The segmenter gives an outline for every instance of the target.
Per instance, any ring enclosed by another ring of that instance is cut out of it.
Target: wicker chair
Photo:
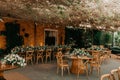
[[[59,54],[56,56],[57,60],[57,75],[59,72],[59,67],[61,70],[61,74],[63,77],[63,72],[66,68],[68,72],[68,74],[70,74],[69,67],[68,63],[64,62],[62,54]]]
[[[61,51],[62,53],[62,48],[58,48],[57,51],[58,52],[60,52]]]
[[[103,74],[100,78],[100,80],[107,80],[105,79],[109,80],[112,80],[111,75],[112,74]]]
[[[100,67],[101,69],[100,60],[100,52],[98,51],[93,51],[92,54],[93,58],[90,62],[90,73],[92,73],[94,67],[96,69],[98,73],[98,77],[100,74]]]
[[[111,57],[111,50],[105,50],[107,51],[103,51],[102,55],[103,54],[100,58],[101,59],[101,63],[104,62],[108,62],[108,61]]]
[[[46,64],[48,60],[49,57],[51,63],[51,58],[52,50],[50,49],[46,49],[46,56],[45,54],[46,60]]]
[[[56,60],[57,58],[56,57],[59,52],[62,52],[62,48],[57,48],[55,52],[53,52],[54,55],[53,56]]]
[[[71,49],[72,48],[66,48],[64,52],[64,54],[69,54],[69,53]]]
[[[31,64],[33,64],[33,55],[34,51],[32,50],[30,51],[26,51],[26,55],[25,58],[27,65],[30,60]]]
[[[38,50],[36,56],[36,61],[37,65],[39,61],[41,58],[41,60],[43,64],[44,55],[43,54],[44,50]]]
[[[110,72],[112,76],[112,80],[120,80],[120,70],[118,69],[113,69],[115,70],[111,70],[111,72]]]
[[[81,59],[77,59],[79,63],[78,64],[77,70],[78,68],[77,72],[78,70],[77,77],[78,79],[79,77],[79,73],[80,75],[81,70],[86,72],[87,79],[88,77],[88,61],[85,62]]]

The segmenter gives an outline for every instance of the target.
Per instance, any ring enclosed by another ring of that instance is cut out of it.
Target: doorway
[[[58,42],[58,38],[57,40],[58,36],[57,38],[58,32],[57,30],[49,29],[45,29],[44,34],[45,32],[45,37],[44,42],[45,40],[45,45],[52,46],[59,44],[56,42]]]
[[[6,44],[7,48],[8,52],[9,51],[13,48],[17,46],[19,46],[23,45],[23,41],[24,43],[23,38],[20,34],[20,24],[13,22],[7,22],[6,24],[5,22],[6,30],[6,40],[7,46]]]

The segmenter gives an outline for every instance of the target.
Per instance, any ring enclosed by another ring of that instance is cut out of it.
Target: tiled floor
[[[64,71],[64,75],[63,78],[60,74],[56,74],[56,63],[55,62],[44,64],[38,64],[26,66],[25,68],[19,68],[14,70],[6,71],[5,74],[13,72],[18,72],[23,75],[31,79],[32,80],[77,80],[76,79],[77,75],[76,77],[76,75],[71,73],[69,76],[66,71],[65,73]],[[120,60],[114,59],[115,57],[116,59],[116,56],[112,56],[112,59],[111,59],[105,63],[102,64],[101,69],[101,75],[107,73],[108,73],[113,69],[118,68],[120,65]],[[99,80],[99,77],[98,79],[97,75],[95,70],[92,75],[91,73],[89,76],[89,80]],[[80,74],[79,79],[77,79],[78,80],[87,80],[86,74]],[[21,78],[20,80],[22,80]]]

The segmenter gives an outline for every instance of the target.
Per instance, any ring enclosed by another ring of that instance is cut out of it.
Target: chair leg
[[[100,66],[98,69],[98,77],[100,74]]]
[[[48,57],[46,55],[46,62],[47,64],[47,59]]]
[[[93,67],[90,68],[90,73],[92,74]]]
[[[43,64],[43,58],[41,58],[42,62]]]
[[[86,69],[86,75],[88,78],[88,71]]]
[[[59,67],[57,67],[57,75],[59,72]]]
[[[89,80],[88,74],[88,70],[85,70],[86,72],[87,79]]]
[[[61,67],[61,74],[63,77],[63,67]]]
[[[79,77],[79,70],[77,74],[77,80]]]
[[[118,79],[120,80],[120,69],[118,72]]]
[[[38,59],[37,57],[36,64],[38,64]]]
[[[70,71],[68,66],[67,68],[69,76],[70,75]]]
[[[31,63],[33,66],[33,60],[31,58]]]
[[[51,63],[51,56],[49,56],[50,60]]]
[[[28,65],[28,61],[26,60],[27,65]]]

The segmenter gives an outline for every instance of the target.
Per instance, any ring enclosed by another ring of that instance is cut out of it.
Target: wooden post
[[[36,46],[36,28],[37,24],[34,20],[34,46]]]

